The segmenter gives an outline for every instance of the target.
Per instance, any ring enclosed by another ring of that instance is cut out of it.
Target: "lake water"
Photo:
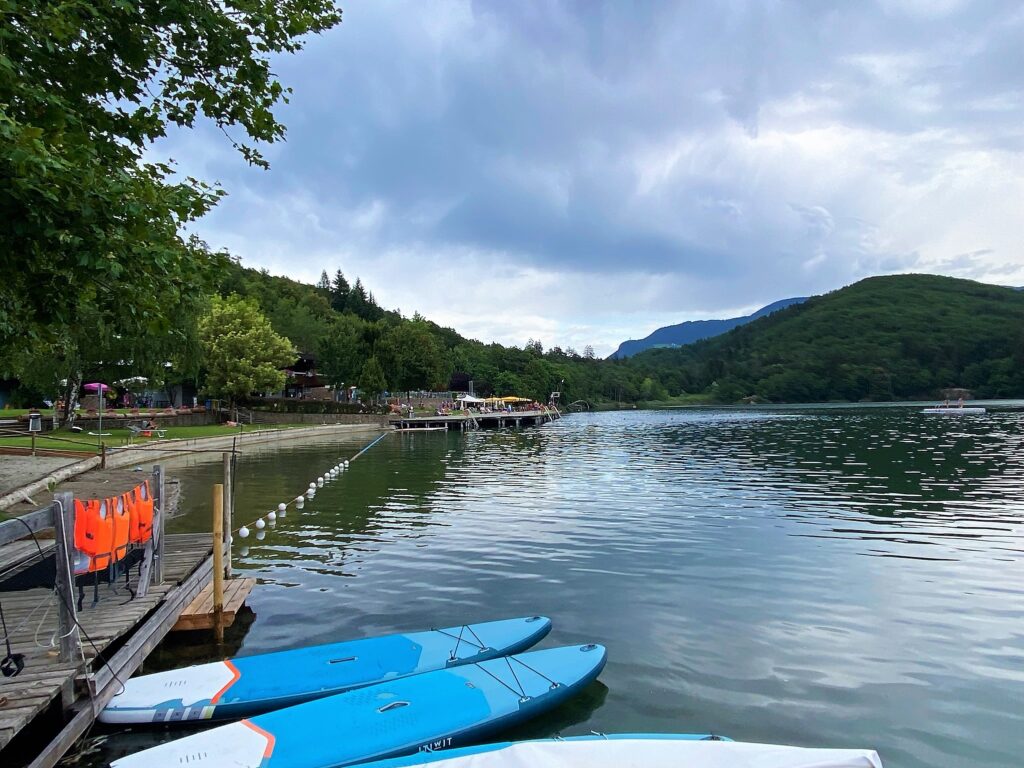
[[[260,541],[235,539],[235,569],[261,581],[249,600],[256,617],[230,630],[228,652],[247,654],[373,634],[539,613],[552,617],[555,627],[544,646],[598,641],[609,648],[609,666],[582,698],[510,735],[524,737],[624,731],[711,731],[742,740],[877,749],[888,767],[1020,766],[1024,749],[1024,409],[998,408],[985,417],[926,417],[910,407],[689,410],[576,414],[543,427],[520,431],[388,435],[299,511],[293,509]],[[246,451],[237,468],[236,522],[249,521],[302,492],[311,480],[373,439],[365,434],[338,441]],[[182,479],[188,512],[170,530],[209,530],[210,485],[219,480],[220,464],[200,460],[171,471]],[[215,658],[216,648],[174,638],[146,666],[151,669]],[[93,760],[107,760],[169,736],[110,732]]]

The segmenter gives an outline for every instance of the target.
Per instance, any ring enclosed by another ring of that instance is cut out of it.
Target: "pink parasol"
[[[83,390],[91,392],[106,391],[111,388],[107,385],[102,383],[96,382],[91,383],[87,383],[83,385]]]

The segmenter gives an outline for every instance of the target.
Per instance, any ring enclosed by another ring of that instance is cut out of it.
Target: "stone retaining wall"
[[[336,424],[361,424],[374,425],[383,427],[387,425],[387,416],[379,414],[319,414],[285,413],[265,411],[254,411],[253,416],[256,424],[308,424],[313,425]]]

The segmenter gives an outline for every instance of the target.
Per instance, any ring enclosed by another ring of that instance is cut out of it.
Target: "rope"
[[[503,680],[492,673],[487,669],[481,665],[475,665],[488,675],[501,684],[515,695],[519,696],[521,698],[526,698],[525,691],[521,690],[517,691],[509,685]]]
[[[324,479],[324,486],[330,479],[330,471],[340,468],[345,469],[349,463],[356,460],[384,438],[391,433],[385,432],[366,445],[348,460],[339,459],[340,463],[329,469]],[[302,495],[294,498],[287,502],[283,502],[275,509],[266,514],[272,522],[276,521],[277,513],[286,511],[290,506],[304,504],[308,490]],[[251,526],[260,529],[259,523],[265,520],[263,515],[247,524],[242,524],[230,532],[232,539],[236,533],[242,538],[247,538]],[[233,465],[232,470],[232,486],[230,490],[233,498],[236,472]],[[232,458],[234,462],[235,453]]]
[[[121,686],[121,693],[125,688],[124,683],[111,666],[109,660],[104,657],[101,651],[75,616],[72,622],[95,652],[95,658],[108,667],[114,680]],[[26,528],[36,546],[41,562],[46,559],[35,533],[29,525],[23,519],[16,517],[12,518],[22,523]],[[65,547],[65,562],[69,573],[73,573],[70,562],[70,554]],[[66,600],[62,600],[69,615],[74,616],[73,604],[69,604]],[[63,515],[64,511],[63,504],[55,498],[54,502],[59,508],[59,514]],[[55,593],[60,597],[60,593],[55,589]],[[92,698],[91,690],[88,695]],[[84,660],[84,650],[82,654]]]
[[[482,664],[476,664],[474,665],[487,674],[513,693],[524,699],[530,698],[512,666],[512,662],[514,661],[550,683],[553,688],[557,688],[560,684],[522,661],[516,656],[506,656],[502,659],[507,663],[509,670],[513,677],[519,690],[514,689],[506,682],[496,675],[492,673]]]
[[[432,630],[446,636],[457,640],[457,645],[462,639],[463,631],[470,628],[470,632],[475,635],[472,630],[468,625],[463,625],[458,636],[452,634],[440,629],[434,629]],[[482,651],[486,646],[479,642],[479,638],[477,638],[478,642],[475,644],[468,640],[464,640],[467,644],[474,645]]]

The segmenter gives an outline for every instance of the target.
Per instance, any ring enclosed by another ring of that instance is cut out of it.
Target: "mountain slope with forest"
[[[611,355],[609,359],[620,359],[629,357],[650,348],[681,346],[723,334],[734,328],[765,316],[792,305],[806,301],[806,296],[777,301],[764,307],[749,315],[732,318],[689,321],[659,328],[641,340],[628,340],[620,344],[616,352]]]
[[[883,400],[939,397],[943,388],[965,387],[978,397],[1018,397],[1024,395],[1024,294],[1013,289],[934,275],[901,275],[869,278],[839,290],[813,298],[737,328],[721,336],[676,349],[651,349],[630,360],[643,375],[657,379],[671,393],[705,393],[721,403],[750,398],[778,402],[795,402]]]

